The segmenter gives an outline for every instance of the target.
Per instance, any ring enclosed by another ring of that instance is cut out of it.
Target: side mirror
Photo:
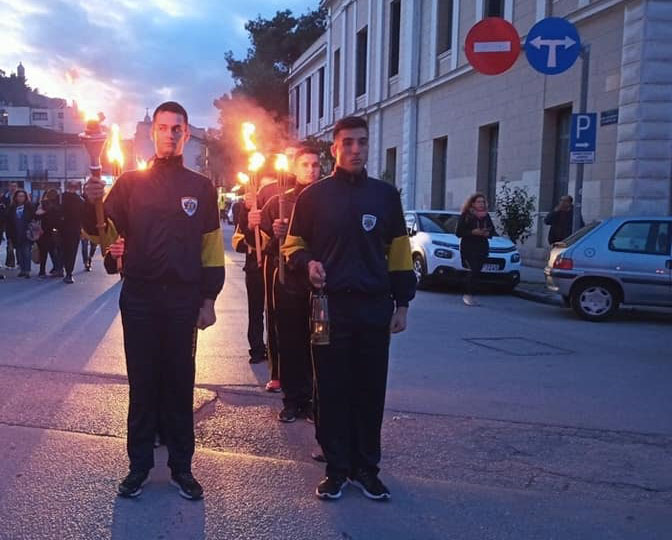
[[[417,231],[416,231],[412,228],[407,228],[408,236],[411,237],[415,235]]]

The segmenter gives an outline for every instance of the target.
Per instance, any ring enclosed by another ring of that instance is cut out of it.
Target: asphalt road
[[[312,495],[323,469],[308,457],[313,446],[312,426],[302,421],[286,426],[275,420],[281,398],[263,391],[268,368],[247,364],[245,292],[241,256],[227,251],[227,284],[217,303],[217,326],[200,333],[197,359],[196,426],[198,446],[193,469],[207,491],[204,502],[183,501],[167,482],[167,468],[157,465],[149,485],[138,501],[119,500],[113,492],[127,465],[124,439],[127,391],[118,307],[119,279],[103,274],[99,260],[94,273],[76,273],[76,284],[68,286],[57,280],[20,280],[11,274],[0,285],[0,539],[138,538],[445,539],[519,539],[672,538],[672,356],[669,351],[672,315],[656,312],[625,312],[608,324],[592,324],[577,320],[569,310],[502,295],[485,295],[479,308],[463,307],[458,290],[421,291],[411,306],[408,332],[393,338],[386,417],[384,422],[382,475],[394,493],[390,504],[373,504],[350,487],[341,501],[326,505]],[[164,449],[158,449],[158,463],[165,463]]]

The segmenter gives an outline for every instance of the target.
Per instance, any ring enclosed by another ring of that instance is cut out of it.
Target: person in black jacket
[[[573,230],[574,211],[573,198],[569,195],[560,197],[558,204],[544,219],[544,223],[550,226],[548,237],[548,241],[551,246],[555,243],[563,240],[572,234]],[[580,220],[580,226],[583,228],[584,224],[582,217]]]
[[[63,219],[63,224],[61,238],[63,250],[63,262],[65,270],[65,276],[63,281],[68,284],[75,283],[72,275],[80,241],[82,221],[84,206],[84,201],[81,196],[77,193],[79,186],[77,182],[70,182],[67,187],[67,191],[63,195],[62,199]]]
[[[190,471],[194,449],[193,400],[197,330],[209,327],[216,322],[214,302],[224,283],[224,250],[215,188],[209,179],[182,166],[182,154],[189,135],[188,117],[183,107],[174,101],[160,104],[154,112],[151,132],[156,154],[149,170],[124,172],[117,180],[105,199],[104,207],[107,224],[104,239],[98,236],[94,205],[86,204],[83,227],[96,243],[109,246],[118,236],[124,237],[123,278],[120,303],[130,393],[127,448],[130,462],[129,473],[118,486],[118,495],[129,498],[139,495],[154,463],[154,438],[158,430],[157,419],[163,420],[172,481],[184,498],[194,500],[203,497],[203,489]],[[86,200],[92,202],[103,198],[105,185],[100,179],[90,178],[85,185]]]
[[[46,268],[47,256],[51,257],[52,267],[50,274],[55,277],[63,277],[63,266],[61,246],[61,237],[63,225],[63,218],[62,207],[59,200],[59,195],[56,189],[50,188],[44,194],[41,199],[36,212],[36,216],[40,221],[41,227],[43,232],[37,242],[39,250],[40,262],[39,277],[42,278],[46,276]]]
[[[0,198],[0,213],[4,215],[4,220],[5,233],[6,231],[6,222],[7,214],[12,203],[14,193],[15,193],[18,188],[18,182],[11,181],[8,185],[8,190]],[[5,262],[5,266],[8,268],[14,268],[16,263],[15,252],[14,247],[8,235],[6,235],[7,239]]]
[[[363,118],[350,116],[339,120],[334,127],[332,153],[337,163],[332,175],[304,189],[297,199],[282,252],[290,267],[307,275],[313,287],[328,293],[329,344],[312,345],[316,390],[316,437],[327,461],[326,476],[318,485],[315,494],[322,499],[339,499],[348,479],[372,500],[388,500],[391,493],[378,477],[381,454],[380,438],[386,390],[390,335],[405,330],[408,306],[415,294],[416,279],[412,269],[411,252],[399,192],[390,184],[369,177],[365,168],[368,156],[368,125]]]
[[[285,267],[285,282],[280,283],[278,265],[280,243],[284,240],[288,229],[288,218],[280,220],[280,194],[271,197],[259,213],[260,228],[269,240],[266,250],[268,264],[274,269],[272,280],[272,300],[275,319],[278,350],[278,374],[280,386],[283,392],[283,408],[277,416],[280,421],[290,423],[301,417],[313,422],[312,389],[313,372],[310,350],[310,336],[309,305],[310,285],[304,272],[298,271]],[[305,188],[318,180],[320,173],[319,152],[311,147],[302,147],[296,152],[295,159],[296,186],[287,191],[284,197],[285,216],[290,216],[297,198]]]
[[[468,269],[466,288],[466,293],[463,297],[464,303],[469,306],[476,306],[477,302],[473,298],[474,289],[478,282],[482,267],[487,259],[489,252],[489,238],[495,234],[495,229],[487,209],[487,201],[483,193],[474,193],[467,199],[462,208],[457,227],[456,235],[461,238],[460,249],[463,266]]]
[[[16,251],[20,272],[17,277],[30,278],[32,240],[28,237],[29,226],[34,216],[34,209],[25,190],[21,189],[17,189],[14,193],[12,201],[7,216],[7,233]]]

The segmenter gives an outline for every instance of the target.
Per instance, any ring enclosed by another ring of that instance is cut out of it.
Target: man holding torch
[[[267,248],[268,258],[272,260],[272,266],[277,269],[273,275],[272,288],[277,334],[279,365],[279,379],[283,394],[283,408],[278,415],[280,422],[294,422],[298,416],[313,420],[312,401],[312,364],[310,351],[309,318],[309,303],[310,285],[304,273],[285,267],[279,253],[279,248],[286,236],[289,221],[296,199],[305,188],[319,179],[320,173],[319,152],[311,147],[305,146],[298,149],[295,156],[294,165],[296,184],[294,188],[287,190],[286,173],[279,170],[280,177],[278,181],[281,191],[267,202],[259,213],[259,219],[262,231],[271,239]],[[256,221],[257,217],[250,214],[250,221]]]
[[[376,500],[388,500],[391,493],[378,477],[381,448],[380,440],[386,389],[390,335],[405,330],[408,305],[415,293],[416,280],[413,272],[410,248],[399,194],[393,185],[368,177],[365,167],[368,157],[368,125],[363,118],[350,116],[339,120],[334,127],[332,153],[336,161],[335,170],[331,176],[303,190],[296,202],[287,237],[282,247],[282,254],[289,258],[289,266],[305,273],[314,287],[328,293],[329,344],[312,344],[317,397],[316,436],[327,462],[326,476],[316,489],[316,495],[323,499],[339,499],[348,480],[361,489],[366,497]]]
[[[154,463],[154,436],[159,429],[157,418],[161,419],[168,449],[172,483],[178,487],[181,496],[193,500],[202,498],[203,490],[190,471],[194,451],[193,398],[197,329],[205,329],[215,323],[214,302],[224,283],[224,252],[218,212],[216,191],[209,179],[182,166],[182,153],[189,136],[188,116],[183,107],[175,102],[165,102],[154,111],[151,133],[156,154],[151,168],[143,171],[129,171],[120,176],[104,201],[104,238],[96,237],[98,233],[93,204],[87,206],[84,228],[96,243],[107,246],[119,236],[124,237],[124,278],[120,300],[130,397],[128,420],[128,452],[131,470],[119,485],[118,494],[123,497],[134,497],[140,494]],[[103,197],[104,185],[98,178],[90,178],[85,185],[86,198],[93,203]]]

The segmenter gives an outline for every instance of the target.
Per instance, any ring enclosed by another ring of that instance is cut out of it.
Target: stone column
[[[621,71],[620,105],[617,146],[613,211],[615,215],[668,215],[672,210],[672,56],[672,2],[668,0],[638,0],[625,6],[623,48]]]

